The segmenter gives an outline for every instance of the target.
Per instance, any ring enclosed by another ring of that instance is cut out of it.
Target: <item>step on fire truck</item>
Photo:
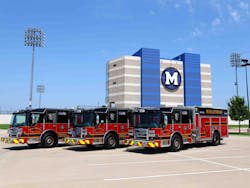
[[[127,109],[122,109],[108,108],[99,108],[87,110],[85,109],[79,109],[74,112],[73,118],[74,124],[74,128],[69,129],[68,137],[65,138],[65,143],[73,145],[84,145],[89,146],[100,145],[104,145],[105,148],[116,148],[120,143],[124,144],[124,140],[128,138],[128,130],[131,125],[130,124],[131,110]]]
[[[22,144],[26,143],[31,147],[35,147],[40,144],[44,147],[53,147],[57,145],[59,139],[64,138],[67,134],[69,129],[72,125],[72,110],[64,109],[53,109],[44,108],[40,109],[23,110],[13,113],[11,125],[8,131],[9,137],[4,137],[0,140],[5,143],[9,143]]]
[[[166,108],[154,109],[147,108],[135,109],[133,113],[134,128],[129,128],[129,133],[130,139],[125,139],[125,145],[137,146],[147,148],[158,148],[169,147],[173,151],[179,151],[182,147],[183,144],[187,144],[208,142],[214,145],[219,145],[222,138],[224,137],[228,137],[227,110],[223,109],[208,108],[202,107],[170,107]]]

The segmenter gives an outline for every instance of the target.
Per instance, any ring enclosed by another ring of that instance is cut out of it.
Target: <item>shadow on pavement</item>
[[[67,150],[79,152],[95,151],[104,150],[114,150],[112,149],[108,149],[104,148],[104,146],[103,145],[91,146],[92,145],[88,146],[81,146],[75,145],[77,146],[73,146],[65,148],[65,150]],[[121,148],[125,148],[128,146],[120,146],[115,149]]]
[[[49,148],[44,147],[37,145],[39,146],[33,147],[31,147],[27,145],[18,145],[14,146],[5,148],[2,149],[15,151],[28,150],[43,149],[51,149]],[[64,144],[59,144],[55,147],[53,148],[67,147],[70,145]]]
[[[158,149],[152,148],[142,148],[136,147],[132,147],[130,148],[126,148],[128,149],[124,151],[126,152],[130,152],[142,154],[149,154],[147,155],[154,154],[159,154],[172,152],[169,147],[165,148],[156,148]],[[209,143],[201,143],[199,144],[188,144],[183,146],[180,152],[183,150],[183,151],[195,148],[214,148],[217,146],[213,146]],[[220,145],[225,145],[225,143],[221,143]]]

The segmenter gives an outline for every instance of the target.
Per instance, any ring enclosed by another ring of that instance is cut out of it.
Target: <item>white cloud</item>
[[[180,6],[181,5],[177,3],[174,5],[177,10]]]
[[[219,17],[222,17],[223,15],[223,10],[222,6],[220,2],[215,0],[211,0],[210,3],[215,9]]]
[[[213,27],[218,26],[221,24],[221,20],[219,18],[215,18],[212,22],[211,24]]]
[[[242,1],[239,3],[239,7],[243,10],[248,10],[249,6],[248,3]]]
[[[186,4],[191,4],[191,0],[185,0]]]
[[[167,7],[171,0],[157,0],[157,2],[161,8],[163,8]]]
[[[191,0],[185,0],[186,5],[187,3],[189,13],[193,14],[194,12],[194,8]]]
[[[227,7],[228,13],[232,20],[235,22],[239,23],[241,19],[241,15],[239,13],[236,9],[233,9],[231,5],[227,5]]]
[[[192,33],[193,38],[194,37],[199,37],[203,35],[201,34],[203,34],[201,30],[197,28],[196,27]]]

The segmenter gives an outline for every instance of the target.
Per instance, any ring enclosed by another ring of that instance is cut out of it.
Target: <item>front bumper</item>
[[[1,142],[11,144],[22,144],[27,143],[27,139],[23,138],[19,138],[7,137],[1,137]]]
[[[159,148],[166,147],[164,144],[164,147],[161,140],[149,140],[151,141],[145,140],[140,140],[130,139],[126,139],[124,142],[125,145],[132,146],[140,147],[145,148]]]
[[[1,137],[1,142],[11,144],[35,144],[40,143],[40,138],[38,137],[21,137],[17,138],[15,137]]]
[[[65,139],[64,137],[64,141],[66,144],[75,145],[90,145],[94,144],[94,140],[92,139],[77,138],[70,137],[66,137]]]

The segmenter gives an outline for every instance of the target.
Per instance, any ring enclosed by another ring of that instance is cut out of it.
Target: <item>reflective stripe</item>
[[[134,140],[132,140],[129,145],[133,146],[134,144]]]
[[[140,147],[142,147],[142,142],[137,142],[137,145]]]
[[[83,140],[79,140],[79,143],[82,145],[86,144],[85,143],[85,141]]]
[[[69,138],[65,138],[65,143],[69,144],[70,143],[70,139]]]
[[[89,140],[85,140],[86,144],[90,144],[90,141]]]
[[[17,139],[13,139],[13,143],[18,144],[19,143]]]
[[[150,142],[148,144],[149,147],[154,148],[155,147],[154,143]]]
[[[159,143],[157,142],[155,142],[155,147],[159,147]]]

